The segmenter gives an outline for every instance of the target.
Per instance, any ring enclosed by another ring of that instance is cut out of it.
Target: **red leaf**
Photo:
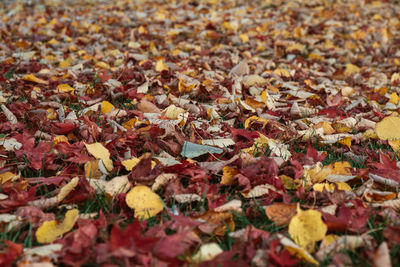
[[[17,244],[12,242],[8,240],[3,240],[3,241],[8,247],[0,252],[0,266],[11,266],[14,260],[18,258],[18,256],[22,253],[23,249],[23,247],[21,244]]]

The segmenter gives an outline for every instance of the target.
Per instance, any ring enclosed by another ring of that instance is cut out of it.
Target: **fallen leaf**
[[[164,207],[163,203],[160,197],[149,188],[147,186],[139,185],[131,189],[126,196],[126,202],[129,207],[135,210],[135,218],[142,218],[147,219],[156,215],[162,211]]]
[[[388,267],[392,266],[390,252],[388,246],[386,242],[382,242],[381,244],[376,251],[373,258],[373,262],[374,266],[378,267],[383,266],[388,266]]]
[[[206,243],[208,244],[203,244],[195,255],[193,255],[191,259],[193,263],[200,263],[206,261],[212,260],[213,259],[217,256],[223,252],[223,251],[217,243]]]
[[[319,264],[307,250],[297,245],[292,241],[288,238],[280,234],[278,234],[278,236],[280,239],[280,243],[288,250],[290,254],[295,256],[300,259],[304,260],[314,265],[318,265]]]
[[[358,66],[348,63],[350,64],[346,64],[346,68],[344,73],[345,73],[346,76],[351,76],[349,75],[355,74],[360,72],[360,68]]]
[[[23,80],[32,82],[40,84],[47,84],[45,85],[49,84],[49,82],[36,77],[36,76],[32,74],[28,74],[23,77]]]
[[[113,163],[111,159],[110,158],[110,153],[102,144],[97,142],[98,143],[86,144],[85,142],[85,146],[90,154],[96,158],[101,160],[104,165],[108,171],[111,171],[113,168]]]
[[[181,154],[184,157],[190,158],[194,158],[202,155],[210,153],[211,154],[219,154],[223,153],[223,149],[205,145],[201,145],[189,142],[185,142],[182,149]]]
[[[296,215],[297,211],[296,205],[295,204],[275,203],[274,204],[267,206],[265,210],[267,216],[271,221],[275,222],[278,226],[288,225],[292,218]]]
[[[50,221],[46,221],[37,229],[36,234],[36,238],[39,243],[52,243],[64,234],[70,231],[73,227],[75,223],[78,218],[79,212],[77,209],[73,209],[66,212],[64,221],[61,223],[55,220]]]
[[[168,68],[163,61],[164,60],[158,60],[156,64],[156,68],[155,66],[156,71],[160,72],[164,70],[168,70]]]
[[[78,177],[74,177],[76,178],[70,179],[72,180],[61,188],[59,193],[57,195],[57,201],[58,203],[65,199],[66,195],[67,197],[69,193],[76,188],[79,182],[79,178]]]
[[[400,139],[400,127],[399,129],[400,121],[400,117],[390,116],[388,116],[376,124],[375,130],[378,137],[382,140],[395,140]]]
[[[327,231],[327,227],[322,220],[322,216],[321,213],[315,210],[309,210],[303,211],[298,206],[297,210],[297,214],[291,220],[289,224],[289,233],[292,238],[296,244],[310,252],[314,251],[315,242],[322,240],[325,236]]]
[[[69,85],[67,84],[59,84],[57,87],[57,89],[61,92],[68,93],[70,92],[72,93],[76,90]]]
[[[110,102],[106,101],[102,101],[101,106],[101,112],[104,114],[111,112],[114,108],[114,104],[113,106]]]

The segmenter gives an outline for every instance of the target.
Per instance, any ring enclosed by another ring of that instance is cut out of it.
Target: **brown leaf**
[[[296,210],[296,206],[295,204],[275,203],[275,204],[267,206],[265,210],[267,217],[278,225],[280,226],[289,224],[290,221],[292,217],[296,215],[297,211]]]

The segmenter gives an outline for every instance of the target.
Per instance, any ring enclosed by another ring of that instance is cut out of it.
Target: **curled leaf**
[[[73,209],[66,212],[64,221],[60,224],[57,220],[46,221],[40,226],[36,232],[36,238],[39,243],[51,243],[60,237],[65,233],[69,232],[73,227],[75,223],[78,218],[79,212],[77,209]]]

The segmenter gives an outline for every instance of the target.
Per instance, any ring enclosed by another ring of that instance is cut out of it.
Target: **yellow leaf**
[[[68,140],[68,138],[66,136],[62,135],[57,135],[59,136],[55,136],[53,140],[55,145],[62,142],[69,143]]]
[[[106,101],[102,101],[101,106],[101,111],[103,114],[111,112],[114,108],[113,104],[109,103],[111,102]]]
[[[223,169],[223,174],[220,183],[224,185],[229,185],[232,183],[232,179],[237,173],[238,175],[238,170],[234,168],[227,166],[226,165]]]
[[[156,215],[163,210],[164,207],[161,198],[148,187],[143,185],[138,185],[131,189],[130,191],[126,196],[126,202],[129,207],[135,210],[135,218],[143,218],[147,219]]]
[[[46,43],[51,45],[54,44],[59,44],[59,42],[54,38],[51,39],[51,40]]]
[[[160,72],[164,70],[168,70],[168,67],[164,64],[163,60],[158,60],[156,64],[156,68],[155,66],[156,71],[159,71]]]
[[[125,160],[121,162],[123,166],[124,166],[126,170],[130,171],[138,164],[142,157],[138,158],[134,157],[133,158],[126,160]],[[156,164],[156,162],[152,161],[151,164],[151,166],[153,169]]]
[[[313,126],[313,128],[318,129],[318,128],[322,128],[324,132],[324,134],[329,135],[333,134],[335,131],[335,130],[331,125],[330,123],[324,121],[322,122],[321,122]]]
[[[187,93],[191,91],[192,91],[192,90],[195,86],[195,84],[185,84],[185,81],[183,79],[179,79],[178,86],[178,90],[182,93]]]
[[[95,66],[99,68],[105,69],[109,70],[107,69],[111,69],[110,68],[109,64],[108,64],[104,62],[97,62]]]
[[[275,74],[282,77],[282,76],[285,77],[290,77],[290,74],[288,70],[284,69],[275,69],[274,72]]]
[[[284,175],[280,175],[279,178],[280,176],[281,181],[285,188],[290,190],[297,189],[301,184],[301,180],[299,179],[294,179],[288,176]]]
[[[301,52],[303,49],[304,47],[305,46],[299,43],[294,43],[296,44],[293,44],[290,46],[286,48],[286,52],[299,51]]]
[[[280,239],[281,244],[288,250],[290,254],[302,260],[304,260],[312,264],[317,266],[319,264],[318,263],[304,248],[300,247],[293,242],[293,241],[286,237],[280,234],[278,234],[278,236]]]
[[[96,142],[98,143],[88,144],[85,143],[85,145],[89,153],[97,159],[101,159],[104,165],[107,169],[109,171],[111,171],[113,168],[113,163],[111,159],[110,158],[110,154],[108,150],[100,143]]]
[[[36,77],[36,76],[32,74],[28,74],[23,77],[23,80],[32,82],[42,84],[47,84],[45,85],[49,84],[49,82]]]
[[[298,206],[298,211],[296,215],[291,219],[288,230],[289,234],[296,244],[310,252],[314,251],[315,242],[322,240],[325,236],[327,231],[327,227],[322,220],[322,216],[320,212],[315,210],[310,210],[302,211]]]
[[[164,117],[174,120],[178,119],[178,115],[187,112],[182,108],[177,107],[174,105],[169,105],[164,111]]]
[[[399,82],[400,80],[400,73],[393,73],[391,77],[391,82],[392,84],[396,82]]]
[[[72,59],[70,58],[68,58],[64,60],[59,63],[59,67],[62,68],[67,68],[71,65]]]
[[[71,179],[71,181],[62,187],[60,191],[57,196],[57,202],[61,202],[71,191],[75,189],[79,182],[79,178],[78,177],[74,177],[76,178]]]
[[[346,64],[346,68],[344,74],[347,76],[351,76],[349,75],[355,74],[360,72],[360,68],[358,66],[348,63],[350,64]]]
[[[339,236],[332,234],[330,234],[325,236],[321,243],[321,247],[325,247],[332,243],[339,238]]]
[[[39,243],[51,243],[56,240],[60,237],[65,233],[69,232],[73,227],[75,223],[78,218],[79,212],[77,209],[73,209],[66,212],[64,221],[60,224],[57,220],[46,221],[40,226],[36,232],[36,238]]]
[[[377,136],[382,140],[393,140],[400,139],[400,117],[392,116],[388,116],[376,124],[375,129]]]
[[[72,93],[76,90],[69,85],[67,84],[59,84],[57,87],[58,90],[62,92],[72,92]]]
[[[247,129],[251,123],[256,122],[261,122],[263,123],[263,127],[265,127],[265,126],[268,122],[268,120],[258,117],[254,115],[255,116],[252,116],[247,119],[246,120],[244,125],[245,129]]]
[[[247,34],[240,34],[239,37],[240,38],[242,42],[247,43],[249,40],[249,38]]]
[[[389,103],[391,103],[395,105],[397,105],[399,101],[399,97],[396,92],[393,92],[390,96]]]
[[[328,175],[332,174],[341,175],[352,175],[351,170],[351,165],[347,162],[336,162],[329,165],[322,167],[322,163],[317,163],[314,167],[309,169],[305,169],[303,174],[304,178],[308,185],[312,185],[318,183],[320,183],[324,181]]]
[[[20,176],[15,174],[11,172],[4,172],[6,173],[1,173],[0,176],[0,180],[1,184],[7,183],[6,182],[11,180],[12,181],[16,180],[21,177]]]
[[[335,183],[336,185],[338,190],[351,191],[351,188],[347,183],[343,182],[331,183],[325,182],[327,183],[318,183],[313,185],[313,189],[316,191],[322,192],[324,189],[330,192],[333,192],[335,189]]]
[[[400,139],[395,139],[397,140],[389,140],[388,142],[390,146],[391,146],[393,150],[396,154],[400,154]]]
[[[57,119],[57,112],[52,108],[50,108],[46,110],[47,114],[47,117],[49,120],[53,120]]]
[[[132,128],[135,124],[137,121],[137,120],[138,119],[135,118],[131,119],[122,124],[124,128],[128,130]]]
[[[338,143],[342,144],[346,146],[350,149],[351,147],[351,137],[346,137],[342,139],[337,142]]]
[[[99,179],[102,175],[102,173],[99,168],[99,160],[94,160],[92,161],[86,162],[84,166],[85,176],[86,178],[90,179]]]

